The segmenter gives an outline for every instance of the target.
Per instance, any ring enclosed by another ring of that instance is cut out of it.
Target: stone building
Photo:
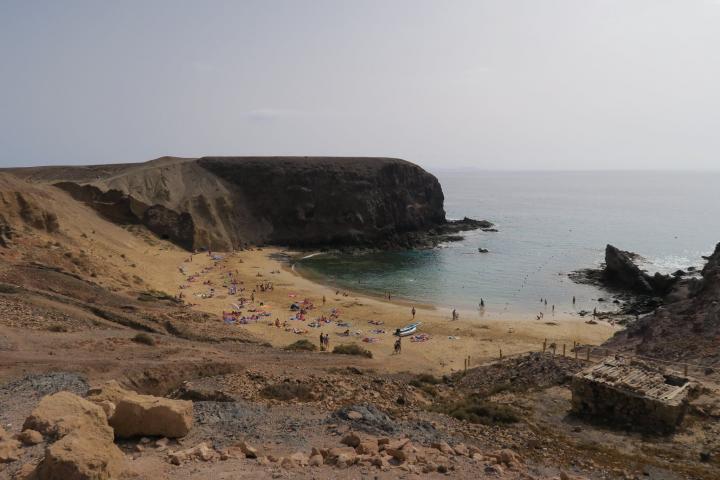
[[[681,422],[687,409],[691,383],[685,378],[664,373],[659,369],[643,362],[627,360],[620,357],[608,357],[601,362],[578,373],[572,378],[572,412],[577,415],[594,421],[632,428],[665,433],[673,431]]]

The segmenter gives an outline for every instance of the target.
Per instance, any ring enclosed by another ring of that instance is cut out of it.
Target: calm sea
[[[446,308],[476,309],[481,298],[485,300],[487,312],[499,315],[531,314],[540,310],[540,298],[547,298],[550,305],[555,304],[557,313],[573,313],[580,309],[592,309],[603,294],[592,286],[574,284],[566,275],[573,270],[597,266],[602,262],[606,243],[639,253],[645,258],[643,269],[665,273],[703,264],[701,256],[709,254],[720,239],[720,172],[522,172],[435,171],[445,194],[445,208],[449,218],[469,217],[493,221],[500,232],[467,232],[464,241],[447,244],[432,250],[385,253],[351,256],[318,255],[301,261],[297,268],[340,287],[380,294],[388,291],[405,298]],[[488,248],[489,253],[478,253],[478,247]],[[577,298],[576,306],[572,305],[572,296]]]

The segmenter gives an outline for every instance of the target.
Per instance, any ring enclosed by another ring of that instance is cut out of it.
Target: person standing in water
[[[576,298],[574,295],[572,298],[572,304],[575,305],[576,303]]]
[[[484,308],[485,305],[484,300],[485,299],[481,298],[480,305],[481,308]]]

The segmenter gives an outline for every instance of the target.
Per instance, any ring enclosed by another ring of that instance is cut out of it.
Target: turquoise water
[[[649,271],[669,272],[703,264],[701,256],[709,254],[720,239],[720,173],[662,172],[533,172],[529,173],[433,171],[442,184],[448,218],[470,217],[494,221],[500,232],[467,232],[463,241],[450,243],[433,250],[383,253],[354,256],[319,255],[300,261],[298,269],[322,277],[323,281],[340,287],[380,294],[389,291],[400,297],[449,308],[476,309],[481,297],[485,300],[487,312],[497,314],[528,314],[541,310],[539,298],[547,298],[550,305],[555,304],[557,313],[569,313],[598,306],[597,297],[605,295],[594,287],[575,284],[566,276],[570,271],[600,265],[607,242],[640,254],[646,259],[642,266]],[[478,247],[487,248],[490,253],[478,254]],[[577,298],[576,306],[572,305],[572,296]],[[607,302],[599,308],[609,308]]]

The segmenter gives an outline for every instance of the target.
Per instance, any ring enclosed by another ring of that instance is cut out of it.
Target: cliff
[[[443,235],[465,229],[492,226],[488,224],[451,224],[445,220],[442,189],[436,178],[418,166],[400,159],[352,157],[205,157],[200,159],[165,157],[145,163],[75,167],[42,167],[11,170],[15,174],[35,182],[50,183],[68,192],[76,199],[84,202],[112,221],[123,224],[142,224],[158,235],[188,249],[204,247],[221,250],[261,244],[275,244],[299,247],[335,246],[355,246],[377,248],[405,247],[436,242]]]

